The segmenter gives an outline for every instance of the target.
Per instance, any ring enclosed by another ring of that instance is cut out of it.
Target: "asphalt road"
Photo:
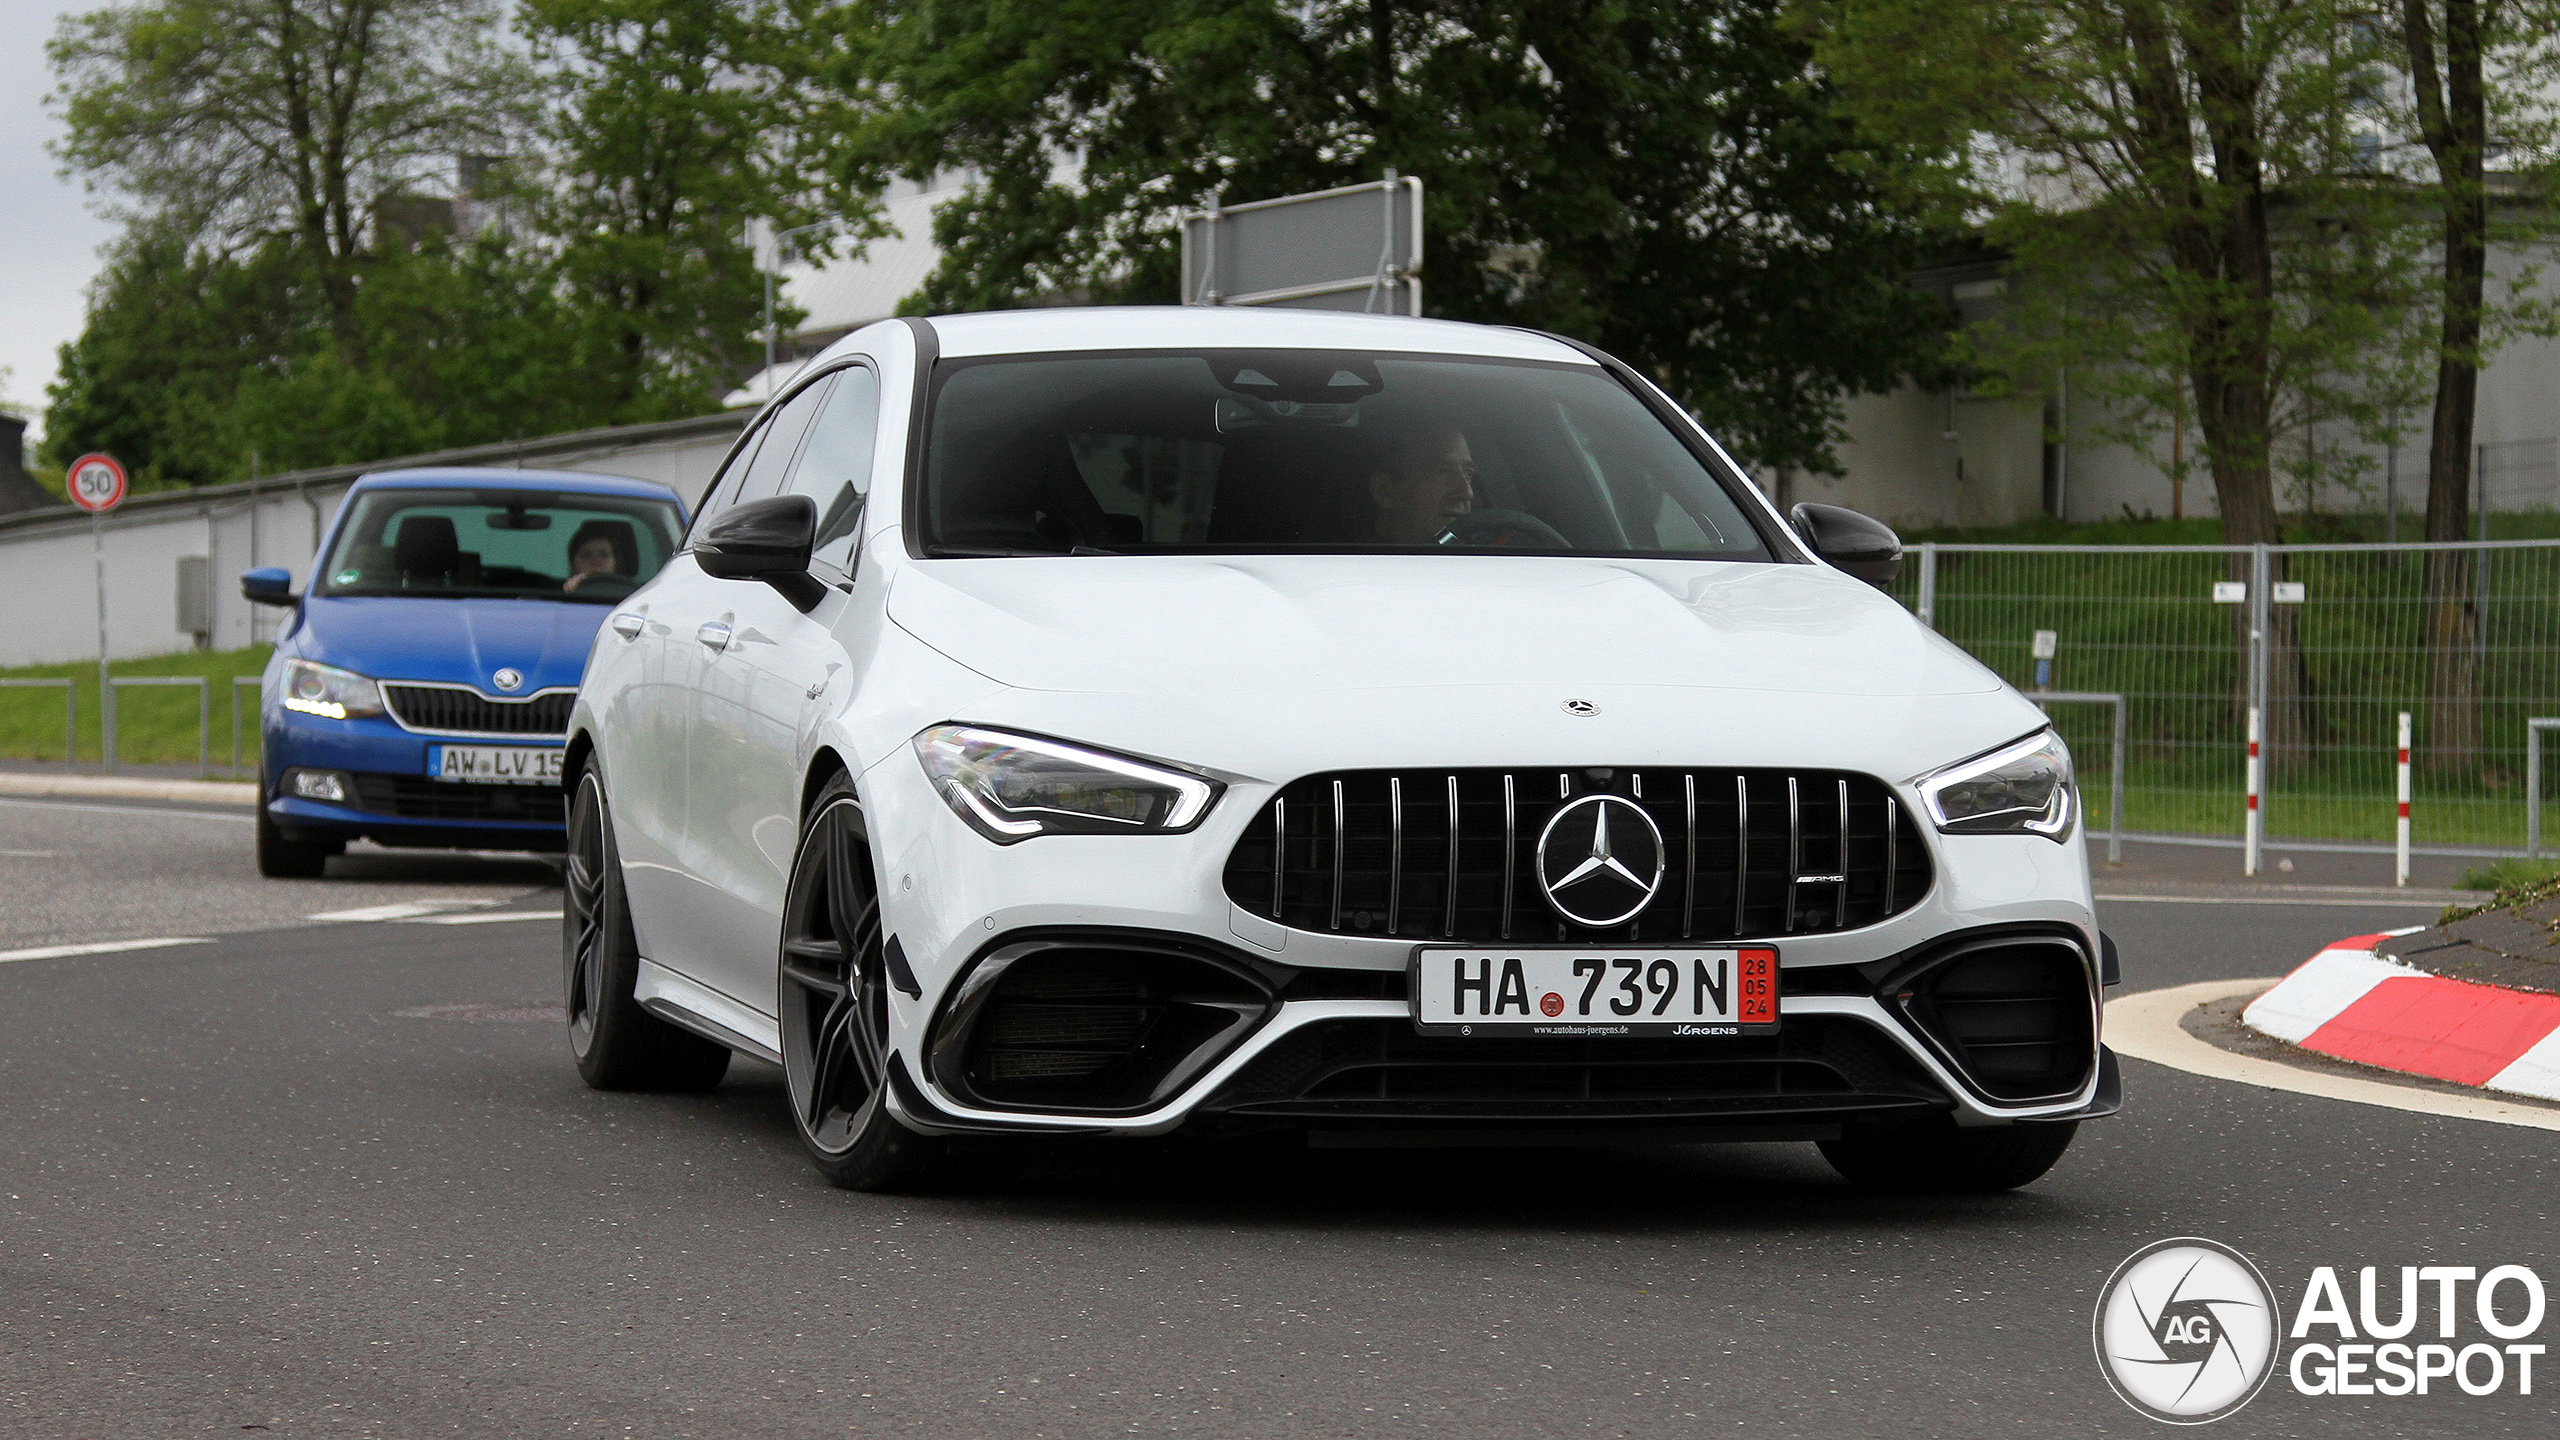
[[[170,949],[0,964],[0,1075],[11,1139],[0,1155],[0,1429],[44,1437],[199,1435],[1094,1436],[2038,1435],[2162,1433],[2112,1395],[2090,1356],[2090,1307],[2114,1265],[2152,1239],[2201,1234],[2249,1252],[2292,1311],[2311,1265],[2529,1264],[2554,1277],[2554,1135],[2236,1087],[2129,1062],[2126,1114],[2093,1127],[2045,1182],[1989,1200],[1872,1199],[1845,1189],[1806,1145],[1573,1152],[1203,1154],[1158,1144],[1089,1147],[954,1194],[881,1198],[826,1189],[794,1148],[773,1070],[746,1062],[706,1097],[603,1095],[579,1085],[554,1022],[556,930],[527,920],[466,925],[301,923]],[[2329,938],[2425,919],[2410,907],[2108,904],[2133,987],[2279,972]],[[2235,1436],[2549,1433],[2552,1397],[2305,1399],[2278,1382],[2217,1432]],[[527,893],[500,910],[556,908],[556,895]]]
[[[534,857],[386,850],[360,841],[331,863],[327,880],[263,880],[255,870],[253,814],[245,808],[127,803],[107,804],[0,798],[0,951],[145,937],[214,935],[291,924],[313,913],[421,902],[506,902],[550,888],[556,897],[556,870]]]

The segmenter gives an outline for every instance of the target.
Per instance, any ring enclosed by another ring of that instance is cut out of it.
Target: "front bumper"
[[[1937,877],[1921,904],[1864,929],[1783,938],[1779,1034],[1702,1040],[1690,1051],[1628,1050],[1662,1041],[1453,1040],[1413,1034],[1403,984],[1413,939],[1287,929],[1235,906],[1221,882],[1228,854],[1268,788],[1238,783],[1199,831],[1168,837],[1047,837],[1007,848],[987,844],[949,811],[909,756],[898,752],[860,777],[887,922],[914,986],[892,996],[893,1080],[888,1101],[908,1125],[928,1133],[1137,1134],[1282,1125],[1320,1130],[1436,1129],[1820,1138],[1849,1123],[1924,1117],[1970,1126],[2091,1119],[2115,1109],[2113,1062],[2097,1043],[2100,946],[2079,839],[1931,836]],[[1257,979],[1264,995],[1249,1023],[1219,1038],[1220,1050],[1141,1103],[1038,1105],[979,1096],[951,1057],[966,1047],[953,1006],[990,956],[1058,935],[1105,947],[1115,936]],[[2077,956],[2074,1003],[2086,1006],[2074,1083],[2066,1092],[2018,1096],[1968,1070],[1964,1050],[1916,1019],[1903,988],[1936,958],[1979,938],[2036,939]],[[1360,1085],[1394,1071],[1439,1074],[1434,1083]],[[1471,1095],[1461,1071],[1487,1081]],[[1626,1079],[1650,1066],[1650,1084]]]
[[[493,786],[448,784],[427,778],[429,747],[440,744],[503,744],[556,748],[564,742],[554,736],[498,740],[410,732],[384,716],[342,721],[304,719],[279,710],[264,720],[262,794],[267,814],[287,839],[301,844],[363,838],[389,846],[558,852],[565,844],[564,804],[559,790],[546,786]],[[282,794],[283,775],[294,769],[333,770],[353,776],[356,793],[343,805]]]

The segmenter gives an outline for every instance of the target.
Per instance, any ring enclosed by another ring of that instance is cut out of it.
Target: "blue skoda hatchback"
[[[561,851],[565,832],[560,773],[564,732],[596,631],[609,609],[656,573],[680,545],[686,521],[682,500],[665,485],[620,477],[506,469],[451,468],[383,472],[356,481],[323,542],[308,593],[295,596],[287,569],[255,569],[242,575],[243,595],[260,604],[292,608],[262,682],[263,756],[256,850],[262,875],[313,877],[356,836],[393,846]]]

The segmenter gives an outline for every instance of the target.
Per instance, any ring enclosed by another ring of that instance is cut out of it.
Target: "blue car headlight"
[[[286,661],[280,684],[283,707],[290,711],[333,719],[347,719],[382,715],[385,708],[379,686],[373,679],[342,669],[298,658]]]

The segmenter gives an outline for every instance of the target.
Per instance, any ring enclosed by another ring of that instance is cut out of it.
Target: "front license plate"
[[[434,780],[459,783],[557,785],[561,782],[565,749],[555,747],[467,746],[449,744],[429,746],[428,773]]]
[[[1415,1028],[1425,1034],[1591,1036],[1725,1036],[1772,1031],[1778,1025],[1778,955],[1774,948],[1420,948],[1411,963],[1411,991]]]

